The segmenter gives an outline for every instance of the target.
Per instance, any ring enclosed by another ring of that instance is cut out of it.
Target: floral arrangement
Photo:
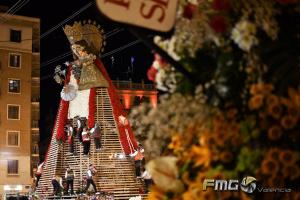
[[[161,57],[159,54],[154,54],[154,59],[155,59],[151,67],[148,69],[147,74],[149,80],[155,82],[156,86],[156,88],[162,91],[165,91],[174,92],[176,88],[176,82],[177,84],[176,75],[174,68],[162,58]]]
[[[296,184],[300,178],[299,151],[298,142],[299,144],[300,88],[297,90],[290,88],[288,97],[281,97],[273,94],[272,84],[253,84],[250,89],[251,96],[247,107],[249,114],[241,116],[237,109],[229,105],[223,111],[213,106],[209,106],[204,103],[197,103],[198,96],[184,96],[180,94],[175,94],[163,99],[156,109],[152,110],[146,105],[134,109],[130,116],[134,119],[139,118],[139,124],[134,124],[137,135],[140,139],[144,139],[146,158],[150,161],[147,166],[152,175],[157,186],[153,187],[149,199],[182,199],[186,200],[201,199],[250,199],[245,193],[229,192],[218,193],[211,191],[202,191],[202,184],[205,178],[236,179],[248,175],[259,178],[261,184],[265,187],[288,187],[296,191],[300,188]],[[296,198],[299,193],[287,193],[285,197],[291,199]],[[272,198],[272,193],[267,193],[259,198],[266,199]],[[148,133],[145,138],[141,138],[142,133]],[[176,114],[170,110],[176,110]]]
[[[300,117],[300,97],[299,66],[300,53],[299,22],[300,6],[298,0],[249,0],[245,1],[231,0],[181,0],[177,20],[173,35],[168,38],[157,36],[154,41],[193,75],[194,81],[189,81],[177,73],[176,88],[161,97],[157,108],[153,109],[146,103],[132,110],[130,116],[135,134],[143,143],[148,163],[146,167],[151,174],[155,183],[149,195],[150,200],[163,200],[238,199],[299,199],[300,163],[299,145]],[[288,188],[293,191],[289,193],[265,193],[257,191],[249,194],[242,191],[234,192],[219,192],[208,189],[203,191],[203,179],[241,179],[246,176],[256,177],[258,186],[270,188]],[[149,78],[157,84],[156,75],[159,69],[168,64],[160,60],[160,66],[155,68],[156,57],[154,63],[148,71]],[[174,76],[165,71],[164,77]]]

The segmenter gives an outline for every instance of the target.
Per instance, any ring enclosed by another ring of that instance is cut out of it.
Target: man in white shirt
[[[36,178],[36,187],[38,187],[38,183],[42,174],[43,170],[43,168],[44,162],[43,162],[39,164],[37,168],[37,170],[35,174]]]
[[[152,178],[150,173],[145,169],[141,177],[144,179],[146,187],[146,192],[148,192],[150,187],[153,183]]]
[[[84,148],[83,149],[83,153],[84,155],[88,155],[90,150],[90,133],[87,127],[84,127],[82,133],[82,143]]]
[[[91,185],[92,185],[95,193],[97,193],[97,190],[96,185],[93,179],[94,174],[98,173],[97,172],[97,171],[93,165],[91,164],[90,164],[87,171],[87,180],[86,189],[85,187],[84,192],[86,192],[90,186]]]

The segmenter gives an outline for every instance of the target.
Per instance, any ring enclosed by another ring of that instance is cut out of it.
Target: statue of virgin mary
[[[107,88],[113,111],[114,118],[117,126],[122,146],[126,154],[132,154],[137,147],[137,143],[134,138],[129,124],[116,123],[119,121],[119,116],[127,116],[120,101],[115,88],[106,70],[98,56],[103,50],[103,46],[105,45],[103,31],[93,23],[90,22],[86,23],[75,22],[73,26],[68,25],[64,27],[64,31],[71,45],[71,49],[73,53],[74,59],[68,67],[66,79],[64,83],[64,87],[61,93],[61,104],[63,111],[58,118],[60,126],[58,127],[63,127],[67,121],[79,116],[81,118],[86,118],[88,122],[87,124],[90,129],[94,127],[95,123],[95,117],[96,107],[95,96],[97,88]],[[57,140],[64,140],[63,130],[57,130]]]

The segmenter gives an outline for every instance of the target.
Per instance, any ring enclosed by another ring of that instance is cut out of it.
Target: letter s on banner
[[[146,28],[157,31],[166,32],[170,31],[173,28],[175,21],[178,0],[96,0],[100,12],[110,19],[119,22],[129,24]]]
[[[154,14],[156,10],[160,10],[161,12],[161,14],[159,18],[158,19],[159,22],[162,23],[165,17],[165,11],[163,7],[159,5],[156,5],[158,4],[152,6],[147,13],[148,14],[144,14],[145,11],[144,11],[146,7],[146,4],[144,3],[142,3],[140,13],[141,11],[141,14],[144,18],[149,19],[152,17],[153,17]]]

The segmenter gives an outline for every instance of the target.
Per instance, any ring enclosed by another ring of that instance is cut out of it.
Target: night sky
[[[42,38],[40,42],[41,46],[41,101],[40,106],[41,114],[40,125],[41,143],[40,147],[41,155],[45,153],[52,131],[60,97],[61,86],[57,85],[54,81],[52,77],[53,72],[56,65],[62,65],[67,61],[72,61],[72,56],[69,56],[48,65],[44,65],[48,61],[70,51],[70,46],[61,26],[50,34]],[[125,49],[104,58],[102,60],[112,79],[128,80],[130,77],[134,82],[139,82],[143,79],[147,82],[146,72],[147,68],[151,65],[153,57],[151,50],[146,47],[142,42]],[[41,35],[59,23],[70,16],[91,1],[87,0],[31,0],[15,14],[20,15],[36,17],[41,18]],[[96,3],[65,24],[73,24],[74,21],[80,21],[89,19],[97,21],[103,28],[106,33],[120,28],[125,29],[107,39],[104,54],[129,43],[137,39],[127,30],[127,27],[110,21],[101,16],[96,5]],[[6,5],[10,7],[15,4],[18,0],[1,0],[1,5]],[[128,67],[131,66],[131,58],[134,57],[133,69],[133,73],[128,73]],[[112,67],[111,57],[114,56],[114,64]]]

